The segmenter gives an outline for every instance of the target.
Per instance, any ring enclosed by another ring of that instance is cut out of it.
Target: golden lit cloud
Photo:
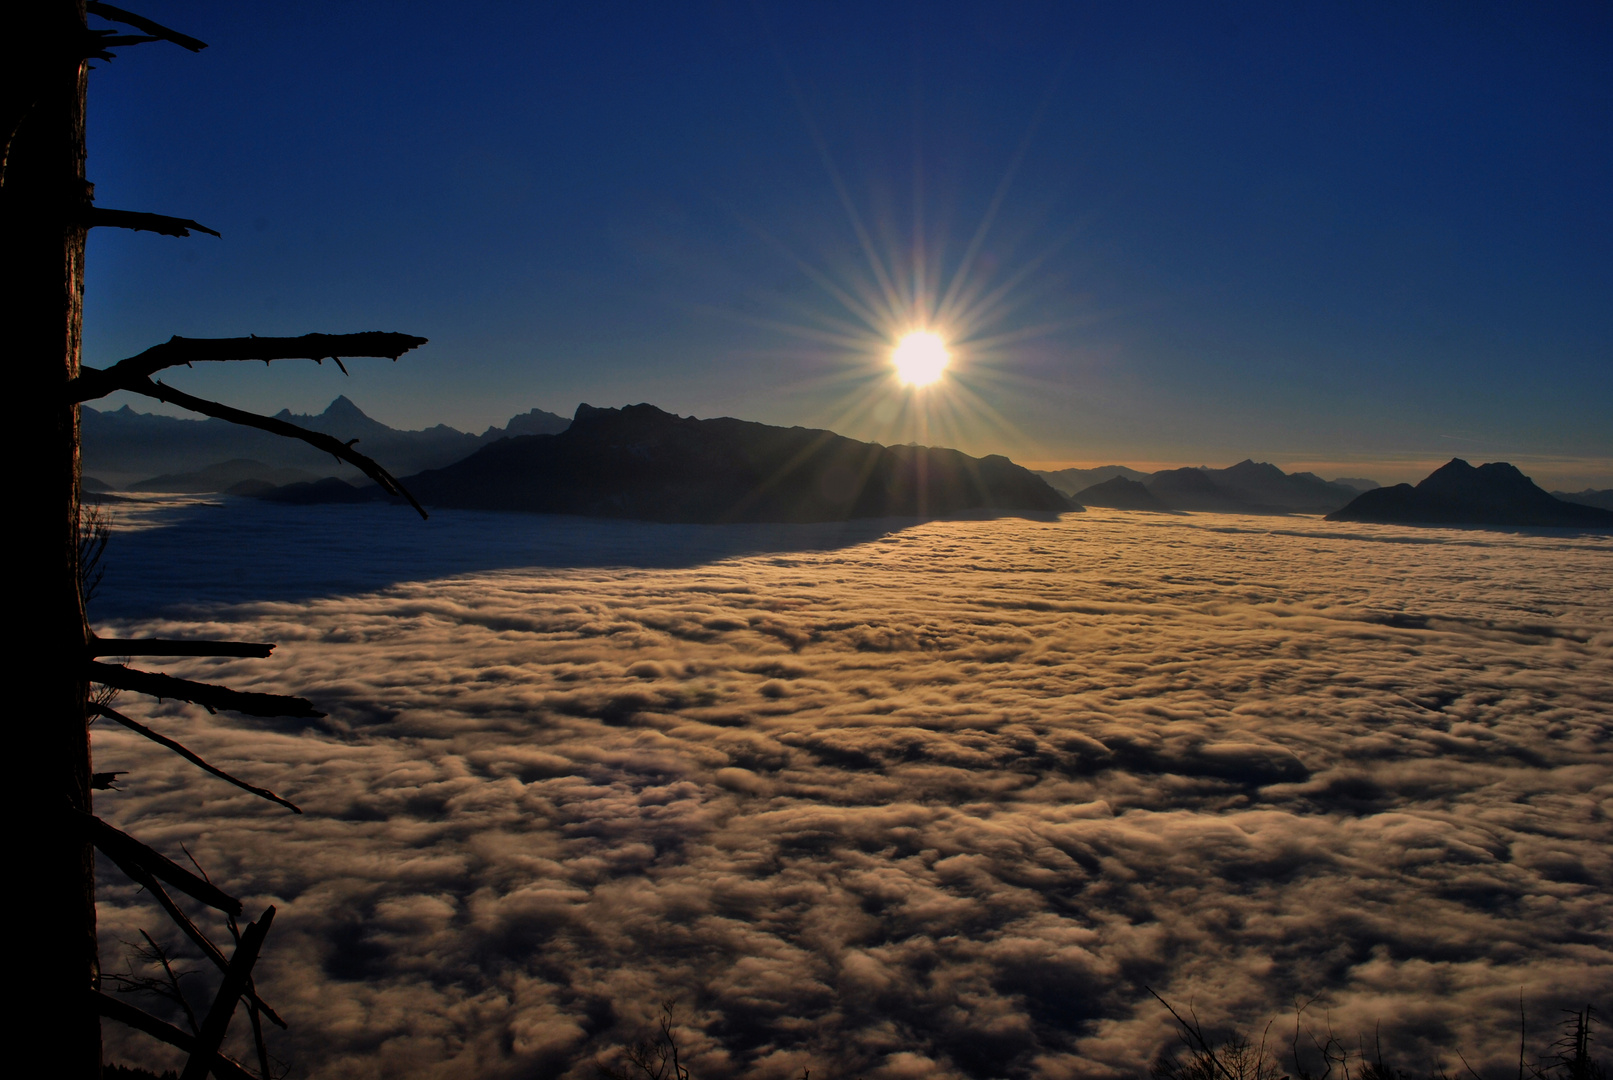
[[[324,729],[295,730],[124,695],[118,707],[306,808],[294,819],[118,728],[93,728],[97,769],[129,769],[121,792],[97,793],[96,812],[238,883],[251,908],[282,905],[257,984],[293,1023],[276,1045],[316,1077],[593,1076],[595,1055],[652,1030],[658,1001],[678,994],[694,1076],[893,1076],[922,1056],[927,1076],[1136,1076],[1171,1034],[1141,982],[1196,1008],[1206,1025],[1260,1026],[1315,992],[1336,1030],[1434,1053],[1453,1038],[1486,1076],[1516,1062],[1518,993],[1535,1017],[1605,999],[1613,984],[1613,878],[1607,702],[1613,695],[1613,602],[1600,538],[1095,511],[1063,519],[715,528],[441,511],[414,537],[388,508],[226,506],[114,538],[100,633],[281,641],[272,661],[172,661],[173,673],[272,692],[305,692],[333,716]],[[109,874],[99,908],[105,966],[116,971],[139,929],[167,925],[136,888]],[[107,1024],[111,1057],[150,1062],[151,1040]],[[146,597],[190,598],[182,618],[132,617]]]

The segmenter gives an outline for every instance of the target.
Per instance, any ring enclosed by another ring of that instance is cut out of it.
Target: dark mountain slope
[[[1146,488],[1167,507],[1178,510],[1219,513],[1283,513],[1283,507],[1252,504],[1222,489],[1207,469],[1181,468],[1154,473],[1145,483]]]
[[[1134,481],[1144,481],[1149,474],[1122,465],[1107,465],[1088,469],[1072,468],[1054,471],[1032,470],[1060,493],[1070,496],[1079,491],[1119,476]]]
[[[1306,513],[1326,513],[1342,508],[1358,494],[1357,490],[1347,485],[1326,481],[1309,472],[1287,474],[1274,465],[1246,460],[1228,468],[1208,471],[1216,486],[1229,495],[1250,506],[1277,507],[1289,512]]]
[[[1001,456],[973,458],[951,449],[866,444],[823,430],[784,428],[727,418],[707,420],[679,417],[644,404],[618,409],[597,409],[583,404],[565,433],[504,439],[453,465],[405,478],[406,485],[425,503],[445,507],[525,511],[675,522],[813,522],[889,516],[936,516],[972,512],[1061,512],[1076,508],[1038,477]]]
[[[1414,487],[1406,484],[1365,492],[1342,509],[1327,516],[1331,520],[1390,523],[1613,528],[1613,511],[1565,502],[1545,492],[1512,465],[1498,462],[1474,467],[1460,459],[1453,459]]]
[[[1337,477],[1331,483],[1344,486],[1352,489],[1358,493],[1378,488],[1384,485],[1368,478],[1346,477]]]
[[[1118,475],[1101,483],[1095,484],[1077,493],[1073,498],[1082,505],[1131,510],[1140,510],[1169,513],[1174,512],[1142,483]]]
[[[246,481],[257,481],[266,486],[285,485],[316,480],[317,474],[301,469],[271,466],[261,462],[247,459],[232,459],[191,472],[161,475],[128,485],[130,491],[201,493],[226,491]]]
[[[1251,514],[1326,513],[1344,507],[1360,492],[1378,486],[1373,480],[1327,481],[1309,472],[1288,474],[1273,465],[1248,459],[1226,468],[1180,468],[1147,474],[1122,466],[1038,472],[1052,486],[1080,502],[1122,508]],[[1137,502],[1137,493],[1129,488],[1105,486],[1116,476],[1145,485],[1161,506]],[[1096,502],[1095,498],[1129,500],[1123,508],[1118,502]],[[1088,492],[1101,487],[1101,493],[1089,499]]]
[[[1552,491],[1552,496],[1564,502],[1573,503],[1605,509],[1613,510],[1613,489],[1604,489],[1600,490],[1588,488],[1578,492]]]

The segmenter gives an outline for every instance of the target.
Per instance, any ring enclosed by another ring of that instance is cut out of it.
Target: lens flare
[[[899,342],[892,353],[892,362],[899,380],[906,385],[921,387],[931,385],[940,379],[950,360],[950,354],[941,338],[936,333],[925,331],[917,331],[906,334]]]

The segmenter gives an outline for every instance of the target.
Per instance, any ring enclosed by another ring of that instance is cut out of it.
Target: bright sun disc
[[[934,383],[940,378],[950,359],[949,353],[940,337],[935,332],[917,331],[908,334],[901,339],[892,354],[892,361],[898,377],[902,383],[914,386],[924,386]]]

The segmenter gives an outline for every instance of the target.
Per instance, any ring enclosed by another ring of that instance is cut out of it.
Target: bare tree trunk
[[[83,0],[23,0],[7,13],[3,84],[4,161],[0,181],[0,242],[8,284],[2,303],[6,376],[14,382],[12,410],[23,466],[10,509],[13,564],[22,610],[14,614],[18,668],[27,674],[10,721],[15,749],[8,784],[17,805],[11,818],[29,851],[31,935],[40,960],[29,972],[30,989],[15,1001],[14,1030],[49,1036],[55,1048],[51,1071],[64,1076],[100,1078],[101,1028],[89,993],[99,980],[95,933],[93,849],[70,819],[70,810],[90,811],[90,757],[86,723],[85,620],[78,583],[79,412],[69,399],[66,383],[79,372],[85,239],[85,107],[87,34]]]

